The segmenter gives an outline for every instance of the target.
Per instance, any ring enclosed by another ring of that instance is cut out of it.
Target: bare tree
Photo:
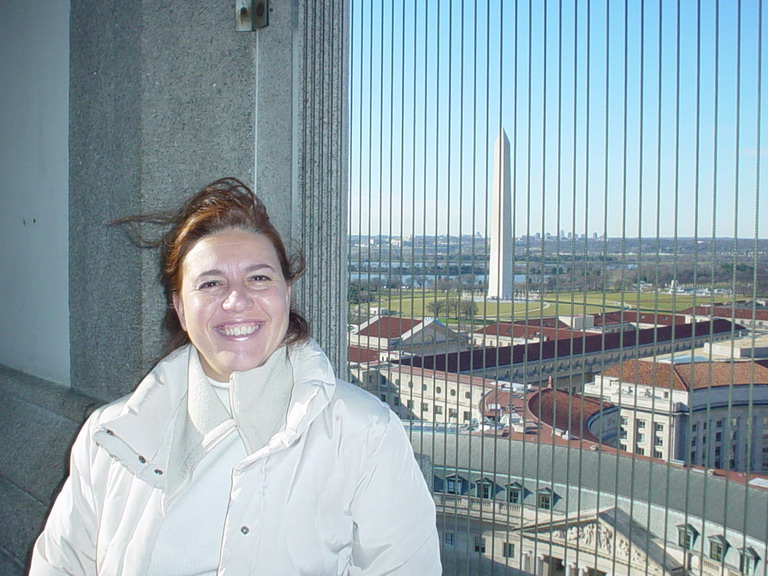
[[[448,302],[445,300],[434,300],[427,303],[426,308],[427,312],[433,316],[438,317],[442,314],[448,310]]]

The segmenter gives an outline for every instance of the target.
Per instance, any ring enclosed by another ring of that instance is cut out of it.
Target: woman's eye
[[[268,276],[259,274],[260,275],[255,275],[251,277],[251,281],[258,282],[263,282],[271,280]]]
[[[201,283],[198,288],[202,290],[204,289],[208,289],[216,287],[220,285],[219,281],[215,280],[212,280]]]

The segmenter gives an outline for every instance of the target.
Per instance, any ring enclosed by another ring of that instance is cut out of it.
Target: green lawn
[[[622,293],[618,292],[612,293],[591,292],[587,293],[548,293],[543,295],[541,300],[532,300],[528,302],[501,302],[485,300],[480,296],[476,297],[478,312],[476,322],[510,321],[516,319],[547,317],[562,315],[566,316],[584,314],[591,314],[615,311],[622,309],[637,310],[648,313],[666,313],[679,312],[696,304],[706,304],[710,302],[707,298],[688,295],[647,292],[643,293],[628,292]],[[427,307],[430,301],[458,298],[458,294],[421,290],[411,290],[400,292],[393,290],[389,294],[381,295],[377,301],[371,302],[369,306],[378,306],[398,311],[400,315],[407,317],[417,317],[432,316]],[[361,311],[365,311],[366,305],[361,305]],[[450,320],[441,316],[442,321]]]

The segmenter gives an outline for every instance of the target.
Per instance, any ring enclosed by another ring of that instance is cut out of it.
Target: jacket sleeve
[[[400,421],[389,411],[389,418],[379,442],[373,442],[374,447],[356,491],[352,506],[354,525],[354,538],[351,573],[357,575],[377,575],[420,576],[441,575],[441,567],[434,501],[429,491],[422,473],[416,462],[411,445]]]
[[[33,546],[29,576],[96,575],[96,551],[97,511],[91,482],[92,464],[91,454],[94,449],[90,424],[94,421],[94,414],[80,432],[71,450],[69,475],[51,510],[44,529]]]

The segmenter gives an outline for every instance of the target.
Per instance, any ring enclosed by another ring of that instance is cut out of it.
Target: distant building
[[[436,433],[422,435],[414,445],[428,445],[445,576],[466,574],[465,566],[472,566],[473,573],[518,576],[524,573],[542,576],[682,576],[693,573],[702,576],[766,576],[765,520],[768,515],[768,492],[764,478],[713,475],[626,454],[581,449],[580,440],[563,445],[521,440],[500,442],[477,436]],[[688,498],[678,498],[669,488],[685,484]],[[748,496],[751,507],[731,506],[723,514],[725,501],[744,502]]]
[[[360,325],[357,330],[349,334],[349,345],[356,348],[362,348],[377,351],[381,361],[413,355],[428,355],[454,353],[467,349],[467,339],[435,318],[414,319],[388,315],[377,315]]]
[[[495,323],[474,331],[471,336],[473,346],[477,348],[488,347],[501,347],[572,338],[579,338],[585,334],[580,331],[574,330],[565,322],[557,318],[542,318],[524,322],[520,321],[511,323]]]
[[[350,365],[350,372],[354,381],[389,405],[392,410],[403,420],[462,426],[467,426],[481,420],[480,401],[487,392],[498,387],[499,383],[479,377],[442,372],[385,363],[367,364]]]
[[[619,428],[608,426],[598,418],[593,419],[589,428],[604,441],[622,450],[668,461],[680,461],[691,465],[758,473],[768,473],[768,361],[701,361],[679,364],[649,360],[630,360],[605,371],[584,387],[584,394],[614,404],[619,416]]]
[[[639,329],[632,326],[627,330],[607,333],[585,333],[570,335],[566,338],[495,348],[478,348],[463,352],[406,357],[399,359],[400,363],[442,371],[470,374],[503,381],[536,384],[545,382],[552,374],[562,378],[596,373],[611,365],[620,363],[628,359],[669,353],[697,348],[709,343],[730,339],[741,327],[719,318],[710,321]]]
[[[718,318],[730,320],[737,322],[746,328],[751,329],[768,329],[768,310],[760,308],[753,310],[748,308],[725,306],[697,306],[682,311],[679,313],[685,316],[687,322],[699,321],[705,319]]]

